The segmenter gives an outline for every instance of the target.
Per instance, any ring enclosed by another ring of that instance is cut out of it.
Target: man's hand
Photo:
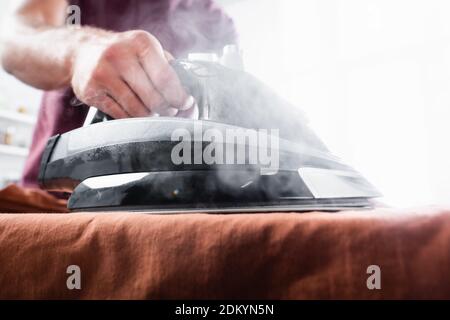
[[[156,38],[145,31],[134,31],[115,33],[93,28],[65,25],[65,15],[68,0],[15,0],[16,7],[13,13],[8,19],[8,32],[1,37],[4,49],[0,60],[5,70],[24,82],[40,89],[51,90],[72,86],[79,100],[89,105],[93,105],[115,118],[150,116],[155,115],[198,118],[198,111],[193,98],[184,90],[175,72],[168,62],[169,58]]]
[[[77,97],[86,104],[95,106],[104,112],[115,118],[142,117],[155,115],[168,116],[198,117],[198,111],[193,98],[185,92],[175,72],[169,64],[168,58],[158,40],[150,34],[144,31],[131,31],[122,33],[113,33],[105,32],[80,43],[79,48],[75,49],[73,54],[71,83]]]

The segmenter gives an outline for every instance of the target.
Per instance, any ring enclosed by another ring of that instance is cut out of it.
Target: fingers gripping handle
[[[195,74],[187,69],[183,63],[178,60],[171,60],[170,64],[177,74],[183,86],[189,94],[193,96],[197,103],[199,107],[199,119],[208,119],[208,110],[206,100],[205,91],[204,87]],[[96,123],[104,121],[113,120],[112,117],[99,110],[95,107],[91,106],[88,113],[83,126],[85,126]]]
[[[208,119],[208,107],[206,95],[206,91],[204,86],[199,79],[198,76],[188,69],[182,61],[178,60],[171,60],[170,64],[177,74],[183,86],[189,94],[193,96],[199,108],[199,119]]]

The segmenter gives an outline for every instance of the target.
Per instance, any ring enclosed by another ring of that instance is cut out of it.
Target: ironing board
[[[448,280],[450,265],[450,208],[420,208],[404,210],[384,209],[330,213],[317,212],[301,213],[233,214],[229,215],[207,214],[154,215],[131,212],[52,214],[0,214],[0,298],[45,299],[49,298],[80,299],[343,299],[393,299],[450,298],[450,284]],[[76,265],[81,269],[81,289],[68,290],[66,281],[70,275],[68,267]],[[380,289],[367,287],[375,265],[380,271]]]

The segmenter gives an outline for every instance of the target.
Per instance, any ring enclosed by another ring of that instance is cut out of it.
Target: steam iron
[[[43,189],[72,192],[67,207],[73,211],[96,211],[125,210],[167,213],[190,212],[241,212],[335,210],[369,208],[373,206],[373,199],[381,194],[361,175],[332,154],[309,127],[301,111],[279,97],[254,77],[243,71],[232,69],[215,62],[175,60],[172,65],[184,86],[196,99],[200,113],[199,120],[160,117],[111,120],[100,112],[95,113],[93,124],[50,138],[42,158],[39,177]],[[262,158],[274,161],[258,161]]]

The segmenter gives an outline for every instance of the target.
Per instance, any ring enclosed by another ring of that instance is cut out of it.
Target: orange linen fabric
[[[381,209],[370,211],[354,211],[334,213],[307,213],[233,214],[226,215],[204,214],[155,215],[128,212],[112,213],[32,214],[0,214],[0,298],[41,299],[54,298],[81,299],[238,299],[351,299],[450,298],[450,210],[435,208],[403,210]],[[368,265],[378,265],[381,269],[381,290],[369,290],[366,285]],[[81,268],[81,290],[69,290],[65,284],[69,275],[65,271],[70,264]]]
[[[67,212],[66,204],[66,200],[58,199],[47,192],[39,189],[23,188],[14,184],[12,184],[0,190],[0,212],[5,213],[36,213],[40,212],[55,213],[60,213]]]

